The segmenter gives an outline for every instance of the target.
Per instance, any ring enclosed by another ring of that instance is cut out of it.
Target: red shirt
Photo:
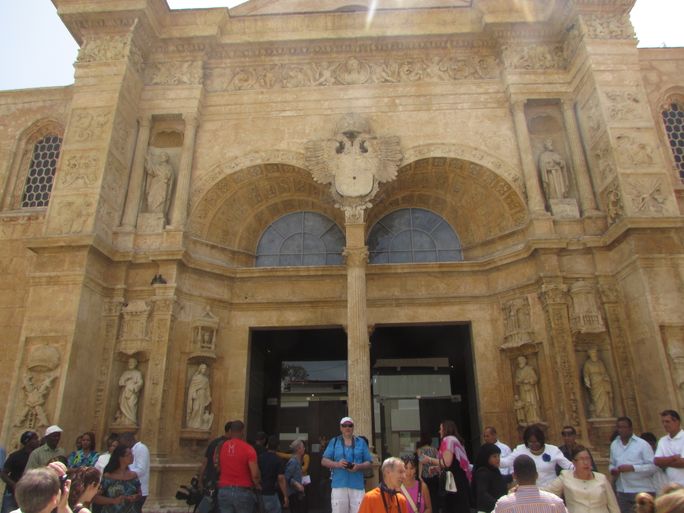
[[[245,442],[239,439],[231,439],[223,443],[219,457],[220,475],[218,483],[219,487],[231,486],[250,487],[254,487],[249,466],[249,462],[256,462],[257,458],[256,452],[252,446]]]

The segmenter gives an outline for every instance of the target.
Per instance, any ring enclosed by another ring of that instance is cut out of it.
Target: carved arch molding
[[[241,168],[235,163],[217,167],[197,183],[193,192],[189,231],[196,238],[252,255],[264,230],[279,217],[295,211],[314,211],[324,214],[344,226],[343,212],[336,208],[328,187],[316,183],[304,168],[303,157],[295,153],[280,152],[280,157],[288,157],[287,162],[273,163],[256,163],[253,159],[242,160],[251,164]],[[457,232],[464,245],[475,244],[500,235],[523,225],[527,220],[527,208],[519,187],[499,174],[479,163],[448,156],[423,156],[423,152],[413,152],[414,159],[400,168],[396,180],[382,186],[373,201],[373,206],[367,213],[367,229],[385,215],[400,208],[413,207],[431,210],[446,219]]]

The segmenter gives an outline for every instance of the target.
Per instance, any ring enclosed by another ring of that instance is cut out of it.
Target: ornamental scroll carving
[[[422,82],[446,82],[468,80],[489,80],[498,78],[498,60],[492,55],[451,56],[427,58],[407,58],[403,60],[374,60],[366,58],[349,57],[344,60],[334,60],[315,62],[291,63],[280,63],[235,67],[218,68],[207,71],[207,90],[212,92],[223,91],[269,89],[284,89],[306,87],[319,87],[353,85]]]
[[[59,375],[60,351],[53,346],[43,345],[35,348],[29,353],[27,370],[22,382],[21,389],[24,396],[24,401],[20,408],[14,426],[34,430],[40,427],[45,427],[51,424],[50,420],[45,409],[46,403]]]
[[[566,65],[566,61],[564,48],[562,44],[526,44],[524,45],[507,45],[502,48],[502,55],[505,66],[509,69],[516,70],[536,70],[563,69]]]
[[[593,39],[634,39],[634,30],[629,18],[629,14],[619,15],[612,14],[608,15],[598,14],[593,14],[582,17],[586,28],[587,35]]]
[[[151,85],[197,85],[202,84],[204,77],[203,63],[200,61],[190,61],[178,62],[168,61],[170,62],[150,63],[147,67],[145,74],[145,83]]]

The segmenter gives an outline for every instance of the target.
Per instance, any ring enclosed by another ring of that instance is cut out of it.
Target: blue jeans
[[[5,492],[2,498],[2,504],[1,513],[8,513],[19,508],[13,495]]]
[[[281,513],[281,506],[279,497],[277,493],[272,495],[262,495],[264,505],[264,509],[265,513]]]
[[[249,489],[241,487],[230,487],[221,487],[218,492],[218,500],[220,513],[252,513],[256,505],[256,498],[254,492]]]

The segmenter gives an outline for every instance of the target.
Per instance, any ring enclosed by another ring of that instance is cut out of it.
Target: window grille
[[[44,207],[48,205],[60,152],[62,142],[62,138],[56,135],[47,135],[35,143],[34,149],[21,200],[20,208],[27,208]]]
[[[662,113],[664,124],[680,180],[684,181],[684,108],[676,103],[672,103],[669,109],[664,110]]]

